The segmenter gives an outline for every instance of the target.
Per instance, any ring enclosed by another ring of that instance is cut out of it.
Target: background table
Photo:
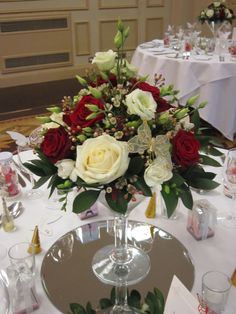
[[[208,105],[203,109],[199,110],[201,118],[208,122],[222,133],[226,138],[233,140],[236,129],[236,62],[230,61],[230,56],[225,57],[225,62],[219,62],[218,56],[214,55],[208,60],[198,60],[199,56],[192,56],[187,60],[180,58],[172,58],[177,53],[167,54],[158,54],[158,49],[156,53],[154,48],[145,48],[137,47],[132,58],[131,63],[136,66],[140,75],[149,75],[149,78],[152,82],[155,74],[162,74],[166,81],[166,84],[173,84],[180,92],[178,96],[181,104],[185,104],[187,100],[190,96],[200,94],[199,101],[208,101]]]
[[[148,203],[148,198],[130,214],[130,219],[149,223],[159,227],[175,236],[187,249],[191,256],[195,269],[195,279],[192,293],[194,296],[201,291],[201,277],[206,271],[213,270],[218,270],[226,273],[230,276],[236,266],[236,250],[235,246],[236,234],[236,229],[228,229],[220,225],[216,225],[215,236],[202,241],[197,241],[186,231],[186,226],[188,210],[180,203],[179,209],[180,215],[179,220],[168,220],[158,217],[151,219],[146,218],[144,212]],[[48,225],[52,229],[52,233],[49,237],[44,233],[40,233],[41,244],[43,252],[36,256],[37,275],[36,286],[40,308],[34,313],[43,314],[47,313],[54,314],[60,313],[51,303],[47,297],[42,285],[41,280],[39,275],[42,261],[47,251],[57,239],[69,231],[87,223],[103,219],[111,219],[112,215],[111,211],[101,205],[99,207],[99,216],[81,222],[78,216],[71,212],[70,210],[66,213],[54,210],[48,208],[48,191],[44,190],[44,194],[41,199],[33,200],[28,200],[24,192],[28,189],[22,192],[21,200],[25,208],[23,214],[15,220],[17,230],[12,233],[5,233],[1,227],[0,232],[0,242],[4,244],[7,248],[18,242],[27,241],[31,241],[34,227],[38,224],[40,230],[40,225],[42,221],[52,222],[58,217],[62,216],[58,221]],[[218,210],[222,211],[232,206],[232,200],[224,196],[222,192],[222,186],[219,186],[217,189],[204,195],[194,194],[194,199],[199,199],[206,198],[215,205]],[[236,288],[232,287],[229,297],[227,308],[224,314],[236,314]],[[210,171],[218,173],[216,180],[221,183],[221,169],[210,167],[206,167]],[[9,263],[8,258],[1,261],[0,268],[6,267]],[[32,159],[32,152],[25,152],[25,159]],[[60,281],[60,274],[54,279]]]

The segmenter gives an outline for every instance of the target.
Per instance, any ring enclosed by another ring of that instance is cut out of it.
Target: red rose
[[[43,142],[41,144],[41,149],[44,155],[50,159],[52,163],[56,163],[59,160],[70,157],[72,153],[71,149],[72,143],[70,139],[69,138],[67,133],[63,127],[61,127],[57,128],[49,129],[45,135],[44,138]]]
[[[155,101],[157,102],[157,99],[158,101],[160,95],[160,91],[159,88],[156,87],[149,84],[145,82],[141,82],[136,85],[136,88],[139,88],[141,90],[146,91],[151,93]]]
[[[108,81],[103,79],[101,76],[98,76],[96,81],[92,83],[91,84],[92,88],[93,87],[99,86],[105,83],[108,83]],[[112,86],[117,86],[117,79],[115,75],[114,74],[110,74],[109,77],[109,82],[111,82]]]
[[[157,101],[156,99],[157,105],[157,110],[155,110],[159,113],[167,110],[171,108],[170,104],[163,98],[161,97],[159,97]]]
[[[193,133],[185,131],[181,129],[181,131],[180,129],[172,140],[173,149],[172,152],[173,161],[178,165],[179,165],[185,168],[189,167],[195,164],[199,161],[199,153],[200,145],[198,141],[195,137]]]
[[[64,120],[74,131],[78,131],[77,127],[84,128],[90,126],[104,118],[104,114],[102,113],[98,114],[95,118],[87,120],[86,119],[92,112],[84,105],[91,104],[95,105],[100,109],[104,110],[104,106],[101,100],[97,99],[90,95],[86,96],[83,96],[82,98],[77,104],[74,110],[70,115],[66,116],[65,116]]]

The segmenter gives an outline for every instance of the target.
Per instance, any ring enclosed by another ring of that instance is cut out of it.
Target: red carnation
[[[173,160],[176,164],[181,166],[185,168],[189,167],[195,164],[199,161],[199,153],[200,145],[198,141],[192,132],[188,132],[181,129],[181,131],[180,129],[172,140],[172,147],[173,145],[172,156]]]
[[[44,138],[43,142],[41,144],[41,149],[44,155],[50,159],[52,163],[56,163],[59,159],[60,160],[70,157],[72,153],[71,149],[72,143],[67,133],[63,127],[61,127],[57,128],[49,129],[45,135]]]

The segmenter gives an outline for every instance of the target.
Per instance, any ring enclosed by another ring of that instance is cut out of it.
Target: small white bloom
[[[210,9],[209,8],[206,12],[206,16],[209,18],[213,17],[214,15],[214,10]]]
[[[138,115],[141,119],[146,120],[150,120],[154,118],[155,116],[157,105],[151,93],[146,91],[143,91],[139,89],[135,89],[135,90],[126,96],[126,104],[128,108],[128,113]]]
[[[193,129],[194,128],[194,124],[190,122],[190,118],[191,117],[187,116],[185,117],[179,121],[182,127],[183,128],[187,131],[189,131]]]
[[[158,156],[148,167],[145,171],[144,175],[144,179],[147,185],[150,187],[158,186],[164,184],[162,183],[171,179],[173,175],[172,170],[173,167],[170,159],[168,157],[167,159],[161,156]]]
[[[43,130],[54,129],[52,128],[57,128],[61,125],[56,124],[58,123],[52,122],[48,122],[50,123],[45,123],[41,125]]]
[[[99,52],[95,53],[95,57],[93,58],[92,63],[95,63],[101,71],[108,71],[112,69],[114,67],[117,54],[118,53],[111,51],[113,50],[109,50],[106,52]]]
[[[64,159],[59,161],[55,164],[58,169],[58,176],[64,179],[70,178],[73,182],[75,182],[77,178],[77,176],[74,172],[75,165],[75,161],[70,159]]]
[[[215,7],[219,7],[221,4],[221,2],[219,1],[214,1],[213,3]]]
[[[111,182],[120,177],[125,173],[128,168],[129,163],[130,159],[128,156],[128,146],[126,142],[121,141],[117,141],[115,138],[108,135],[101,135],[100,137],[87,139],[83,144],[77,147],[76,171],[78,176],[84,180],[88,184],[98,183],[102,184],[106,184]]]

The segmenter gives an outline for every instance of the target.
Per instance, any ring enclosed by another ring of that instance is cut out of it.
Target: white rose
[[[126,96],[126,104],[128,108],[128,113],[138,115],[141,119],[146,120],[150,120],[154,118],[155,116],[157,105],[151,93],[146,91],[143,91],[139,89],[135,89],[135,90]]]
[[[98,52],[96,53],[94,59],[93,57],[92,63],[95,63],[101,71],[108,71],[112,69],[114,67],[116,59],[117,53],[112,51],[113,50],[109,50],[106,52]]]
[[[58,170],[58,176],[62,178],[62,179],[66,179],[69,178],[74,182],[76,181],[77,177],[75,170],[75,161],[70,159],[65,159],[58,161],[55,165],[57,166]]]
[[[219,7],[221,4],[221,2],[220,1],[217,1],[213,2],[213,3],[215,7]]]
[[[121,176],[125,173],[128,168],[129,163],[128,150],[128,146],[126,142],[118,141],[114,138],[108,135],[101,135],[100,137],[87,139],[83,144],[77,147],[76,171],[78,176],[84,180],[88,184],[98,183],[103,184],[107,184],[113,181]]]
[[[162,183],[169,180],[173,177],[172,170],[173,166],[170,160],[165,158],[161,156],[158,156],[148,167],[145,171],[144,175],[144,179],[147,185],[150,187],[158,186],[164,184]]]
[[[206,12],[206,16],[209,18],[213,17],[214,14],[214,10],[210,9],[209,8]]]

